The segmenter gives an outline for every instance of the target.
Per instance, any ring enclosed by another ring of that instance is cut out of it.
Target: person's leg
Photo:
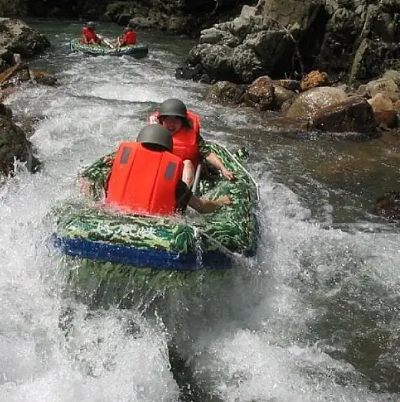
[[[182,177],[182,181],[186,183],[188,187],[191,187],[193,184],[195,175],[195,171],[193,163],[189,160],[184,160],[183,163],[184,164]]]

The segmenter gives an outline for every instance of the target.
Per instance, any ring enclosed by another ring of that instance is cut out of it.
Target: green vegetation
[[[22,17],[27,15],[28,5],[28,0],[0,0],[0,17]]]

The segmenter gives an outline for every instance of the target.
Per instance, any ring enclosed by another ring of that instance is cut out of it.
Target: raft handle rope
[[[241,265],[246,261],[246,258],[237,253],[234,253],[231,251],[226,247],[202,230],[195,226],[192,226],[196,245],[196,249],[200,255],[197,256],[198,262],[201,263],[202,259],[201,260],[201,255],[202,251],[200,247],[200,237],[202,236],[206,238],[218,246],[220,250],[232,259],[232,260]]]
[[[234,159],[241,170],[248,176],[255,186],[256,187],[257,201],[260,199],[260,190],[259,185],[255,180],[248,170],[241,164],[237,157],[233,154],[227,149],[223,146],[221,146],[227,153],[230,156]]]

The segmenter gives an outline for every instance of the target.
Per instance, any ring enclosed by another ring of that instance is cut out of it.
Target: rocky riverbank
[[[17,19],[0,18],[0,98],[1,102],[8,96],[20,88],[23,83],[55,85],[56,81],[55,77],[43,72],[32,71],[24,60],[28,60],[41,53],[51,45],[47,38],[30,27],[22,21]],[[12,174],[15,170],[15,160],[24,163],[29,171],[34,172],[40,168],[40,162],[34,154],[32,145],[28,138],[33,128],[32,124],[36,117],[31,116],[25,116],[17,122],[10,108],[0,102],[0,172],[4,175]]]
[[[388,69],[398,69],[400,53],[400,1],[378,1],[356,0],[341,1],[327,0],[304,1],[288,0],[260,0],[255,7],[243,7],[241,14],[231,21],[215,25],[208,29],[202,31],[198,45],[191,50],[184,64],[177,71],[177,77],[198,80],[210,83],[223,80],[248,84],[264,74],[274,79],[285,77],[296,78],[315,70],[327,72],[333,82],[344,82],[350,84],[364,82],[382,75]]]

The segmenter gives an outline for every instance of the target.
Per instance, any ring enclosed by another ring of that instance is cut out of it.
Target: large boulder
[[[363,98],[356,95],[332,105],[330,105],[318,110],[312,121],[310,128],[313,129],[337,133],[360,133],[365,135],[365,138],[375,137],[377,132],[376,127],[376,123],[373,110],[370,104]]]
[[[13,55],[18,54],[25,58],[30,58],[41,53],[50,46],[50,43],[46,37],[28,26],[25,22],[17,19],[5,18],[0,18],[0,58],[4,60],[9,65],[13,64]]]
[[[310,119],[314,118],[318,111],[323,108],[346,100],[348,96],[342,89],[333,87],[316,87],[298,95],[291,105],[285,112],[285,117],[289,118]]]

